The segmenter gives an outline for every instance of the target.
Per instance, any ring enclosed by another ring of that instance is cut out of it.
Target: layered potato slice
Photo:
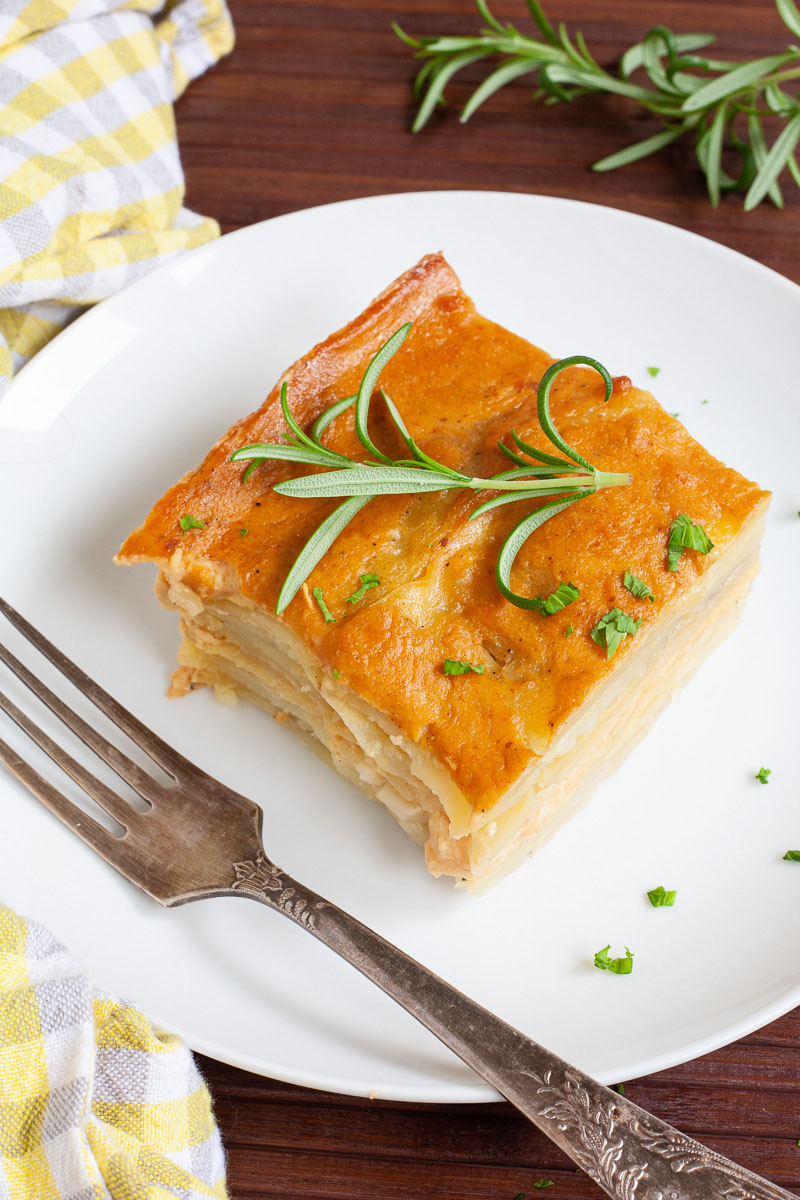
[[[552,360],[546,353],[479,315],[442,255],[429,255],[393,283],[362,314],[290,367],[259,410],[232,426],[197,467],[166,493],[119,551],[119,563],[155,562],[159,599],[179,613],[183,637],[172,692],[210,684],[223,702],[245,698],[292,725],[347,779],[381,802],[424,849],[429,870],[480,890],[531,853],[580,806],[601,778],[616,768],[662,708],[735,623],[758,565],[758,551],[769,495],[715,459],[649,395],[619,376],[607,404],[598,373],[578,366],[558,376],[551,395],[552,415],[564,438],[602,471],[631,472],[633,485],[597,491],[546,523],[528,540],[516,561],[512,581],[516,592],[547,597],[563,581],[577,585],[580,597],[554,616],[517,608],[503,598],[494,580],[497,555],[510,530],[533,503],[508,504],[469,523],[469,515],[487,495],[456,491],[376,497],[352,520],[280,617],[274,611],[281,586],[301,547],[339,501],[284,498],[271,486],[308,468],[265,461],[243,481],[242,463],[230,463],[231,451],[253,442],[280,442],[286,430],[278,397],[284,379],[294,417],[306,429],[331,403],[354,393],[370,357],[407,320],[413,329],[380,378],[421,448],[450,467],[484,478],[509,466],[496,444],[514,428],[533,446],[550,451],[536,417],[536,386]],[[680,512],[703,527],[715,546],[708,554],[685,550],[675,571],[667,570],[668,529]],[[642,623],[610,659],[589,634],[615,606]],[[325,434],[326,444],[354,459],[364,459],[350,412],[338,417]],[[376,399],[370,420],[371,437],[395,458],[405,457],[404,448]],[[626,570],[646,582],[655,600],[637,599],[622,584]],[[446,675],[444,660],[469,662],[484,672]],[[381,582],[349,602],[365,573]],[[311,592],[318,586],[335,621],[326,621]],[[180,528],[190,514],[203,528]]]

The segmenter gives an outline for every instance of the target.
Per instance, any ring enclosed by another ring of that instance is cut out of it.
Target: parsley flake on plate
[[[623,582],[624,586],[635,598],[642,599],[647,599],[654,604],[655,597],[648,585],[627,569],[624,573]]]
[[[323,592],[321,587],[313,587],[312,594],[317,604],[324,619],[325,623],[334,623],[337,619],[330,613],[323,596]]]
[[[603,949],[597,952],[594,957],[594,964],[598,969],[610,971],[617,974],[627,974],[631,973],[633,964],[633,955],[627,947],[625,957],[610,958],[608,952],[610,949],[610,944]]]
[[[667,891],[662,885],[656,888],[647,892],[648,899],[653,907],[673,907],[677,894],[676,890]]]
[[[465,661],[445,659],[443,665],[443,673],[447,675],[463,675],[472,672],[479,674],[484,674],[484,664],[474,665]]]
[[[643,623],[641,618],[634,619],[618,608],[614,607],[596,624],[590,635],[597,645],[606,649],[606,656],[608,660],[614,655],[624,639],[628,635],[635,635]]]
[[[335,681],[341,680],[341,673],[335,666],[332,670],[332,676]]]
[[[554,1182],[550,1179],[539,1179],[532,1184],[533,1188],[539,1190],[552,1187],[554,1186]]]
[[[620,1095],[625,1096],[625,1088],[623,1083],[617,1083],[614,1088]]]
[[[646,368],[649,375],[654,378],[658,376],[661,370],[661,368],[657,366],[649,366]]]
[[[563,632],[562,636],[566,638],[571,637],[574,631],[573,623],[570,623]]]
[[[681,512],[672,522],[669,529],[668,542],[668,562],[667,569],[671,571],[677,570],[679,561],[685,548],[695,550],[705,555],[713,548],[714,544],[699,524],[693,522],[687,514]]]
[[[783,860],[796,862],[800,862],[800,850],[789,850],[783,855]]]
[[[768,778],[771,773],[771,769],[762,766],[754,778],[759,781],[762,785],[766,785],[768,782]]]
[[[198,518],[191,514],[185,514],[180,517],[179,524],[183,533],[191,529],[205,529],[205,523],[202,519]]]
[[[533,599],[533,607],[543,615],[550,616],[562,610],[577,599],[580,594],[578,587],[571,583],[559,583],[557,589],[546,598],[538,596]]]
[[[360,576],[360,587],[345,599],[347,603],[355,603],[361,600],[369,589],[379,586],[380,581],[376,574],[364,574]]]

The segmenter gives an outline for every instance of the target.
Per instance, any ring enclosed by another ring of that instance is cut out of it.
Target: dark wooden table
[[[800,196],[787,187],[787,209],[782,213],[766,205],[747,215],[733,196],[712,210],[690,152],[678,146],[624,171],[598,176],[587,171],[587,163],[653,131],[649,121],[614,101],[581,100],[547,109],[533,106],[524,81],[501,92],[463,129],[452,112],[440,114],[422,135],[410,135],[412,61],[388,28],[393,18],[413,33],[469,32],[479,23],[469,0],[231,0],[238,39],[235,53],[191,87],[176,107],[191,208],[217,218],[225,231],[296,209],[369,194],[440,188],[491,188],[578,198],[641,213],[716,239],[800,282]],[[553,1200],[591,1200],[602,1193],[506,1103],[448,1107],[373,1102],[304,1090],[203,1060],[229,1156],[230,1187],[235,1200],[507,1200],[538,1195],[536,1180],[551,1179]],[[646,1108],[751,1168],[800,1193],[800,1009],[745,1040],[688,1064],[627,1084],[626,1094]],[[610,63],[651,25],[664,23],[676,30],[718,32],[720,55],[747,58],[775,52],[790,40],[769,0],[615,0],[548,0],[548,15],[582,29],[600,62]],[[525,25],[524,0],[503,0],[496,12]],[[469,88],[463,83],[452,88],[453,99],[463,101]]]

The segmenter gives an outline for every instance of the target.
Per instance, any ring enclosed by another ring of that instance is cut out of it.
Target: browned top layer
[[[328,625],[302,590],[282,615],[323,664],[441,761],[476,810],[490,809],[588,694],[637,644],[629,637],[611,662],[588,635],[599,618],[615,605],[648,624],[659,620],[731,541],[767,494],[712,457],[652,397],[619,378],[607,405],[597,373],[577,367],[559,376],[550,399],[552,415],[563,436],[600,469],[632,472],[634,486],[602,490],[548,522],[529,540],[517,560],[511,584],[520,592],[547,595],[563,580],[580,586],[580,599],[552,618],[516,608],[500,597],[493,575],[501,541],[531,503],[510,504],[467,525],[468,513],[487,496],[453,492],[375,498],[348,526],[307,582],[320,587],[337,623]],[[510,466],[495,445],[513,426],[528,442],[552,450],[538,427],[535,399],[538,382],[551,357],[478,314],[443,257],[431,254],[395,282],[361,315],[288,370],[290,408],[303,428],[335,400],[353,393],[372,353],[404,321],[414,321],[412,333],[380,378],[423,449],[448,465],[485,477]],[[254,441],[279,441],[285,429],[275,386],[260,410],[234,425],[198,467],[166,493],[120,551],[120,561],[167,560],[180,548],[187,578],[202,594],[210,585],[209,563],[231,566],[243,596],[273,613],[280,586],[303,543],[338,501],[290,499],[274,494],[271,485],[303,469],[267,462],[242,484],[242,465],[227,461],[232,450]],[[700,522],[717,547],[707,556],[685,551],[677,572],[666,571],[667,527],[681,510]],[[364,458],[349,412],[326,433],[327,444],[355,458]],[[404,455],[376,397],[371,418],[372,438],[398,458]],[[657,603],[635,600],[621,583],[626,568],[647,581]],[[485,665],[484,675],[444,676],[445,657]],[[382,581],[357,604],[345,602],[366,571]],[[181,536],[179,518],[190,512],[207,525]]]

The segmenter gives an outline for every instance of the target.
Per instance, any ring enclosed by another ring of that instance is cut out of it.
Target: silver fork
[[[250,897],[282,913],[335,951],[385,991],[531,1120],[610,1196],[623,1200],[791,1200],[791,1194],[694,1141],[573,1067],[473,1001],[341,909],[287,875],[266,856],[261,839],[262,809],[200,770],[140,722],[56,648],[1,598],[0,610],[19,631],[175,782],[165,785],[149,774],[72,710],[1,645],[0,658],[41,701],[150,805],[145,812],[134,808],[59,746],[1,692],[0,707],[41,749],[126,831],[118,838],[72,803],[0,739],[0,759],[39,800],[128,880],[166,907],[218,895]]]

